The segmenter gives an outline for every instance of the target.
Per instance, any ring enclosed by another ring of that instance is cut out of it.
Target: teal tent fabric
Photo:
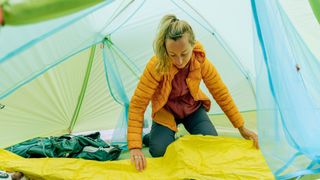
[[[111,44],[106,39],[103,43],[104,47],[103,52],[104,67],[108,84],[108,88],[109,88],[112,96],[115,101],[120,104],[123,108],[118,120],[118,124],[114,131],[113,140],[114,138],[113,142],[118,143],[125,143],[126,141],[126,128],[128,125],[128,117],[129,99],[127,95],[118,70],[115,60],[115,55],[112,51],[111,48]]]
[[[104,67],[106,75],[107,84],[113,98],[116,102],[122,106],[122,110],[120,115],[117,121],[118,122],[114,130],[112,138],[112,144],[122,144],[127,145],[126,132],[128,124],[128,116],[129,100],[126,89],[123,82],[122,78],[129,78],[122,76],[119,70],[121,66],[126,66],[128,71],[131,71],[133,76],[133,81],[138,81],[140,72],[139,68],[132,62],[127,58],[125,54],[117,49],[117,48],[107,36],[103,41],[103,55]],[[144,123],[144,127],[148,127],[150,119],[146,118]],[[126,149],[126,146],[121,147]],[[121,64],[119,60],[123,62]]]
[[[320,169],[318,166],[320,161],[320,144],[318,138],[320,134],[319,128],[320,124],[319,93],[319,81],[320,63],[313,55],[301,39],[281,8],[277,0],[263,1],[252,0],[252,8],[259,42],[256,47],[256,57],[257,87],[257,98],[258,128],[261,148],[271,169],[277,178],[282,179],[286,179],[303,175],[319,173]]]

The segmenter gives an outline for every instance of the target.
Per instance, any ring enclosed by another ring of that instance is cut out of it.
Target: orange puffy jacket
[[[142,148],[142,132],[144,116],[145,111],[150,101],[152,102],[152,119],[159,124],[167,127],[174,131],[177,131],[177,126],[175,122],[174,117],[171,113],[165,110],[164,106],[167,102],[172,87],[171,83],[178,70],[175,66],[171,66],[169,73],[165,74],[156,73],[155,66],[157,59],[155,55],[148,63],[141,77],[137,87],[130,101],[127,137],[129,149]],[[209,99],[202,91],[199,87],[202,79],[215,100],[228,117],[235,128],[241,127],[244,123],[243,119],[236,106],[227,88],[220,77],[216,69],[208,59],[206,59],[205,52],[201,44],[197,42],[193,50],[193,53],[190,64],[190,70],[186,82],[190,92],[195,101],[201,101],[207,111],[210,110],[211,103]]]

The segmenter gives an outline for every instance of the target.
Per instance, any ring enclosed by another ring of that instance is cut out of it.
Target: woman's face
[[[185,34],[180,38],[176,40],[176,41],[172,39],[167,39],[165,43],[167,52],[169,57],[174,65],[179,69],[181,69],[185,67],[188,63],[190,60],[192,55],[193,47],[189,42],[189,38],[187,34]]]

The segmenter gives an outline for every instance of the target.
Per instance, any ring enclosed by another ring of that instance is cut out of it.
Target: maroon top
[[[182,119],[186,117],[196,111],[201,105],[200,101],[195,101],[191,95],[186,83],[186,79],[189,73],[189,70],[190,62],[185,68],[181,69],[180,68],[178,73],[177,73],[172,81],[172,89],[165,107],[168,110],[178,119]]]

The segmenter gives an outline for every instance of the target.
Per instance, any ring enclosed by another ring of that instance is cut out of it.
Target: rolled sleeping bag
[[[21,25],[39,22],[71,14],[89,7],[97,4],[105,0],[4,0],[2,1],[0,0],[1,5],[0,10],[0,23],[2,22],[6,25]]]
[[[309,0],[309,2],[313,11],[313,12],[315,16],[318,21],[319,25],[320,23],[320,0]]]

